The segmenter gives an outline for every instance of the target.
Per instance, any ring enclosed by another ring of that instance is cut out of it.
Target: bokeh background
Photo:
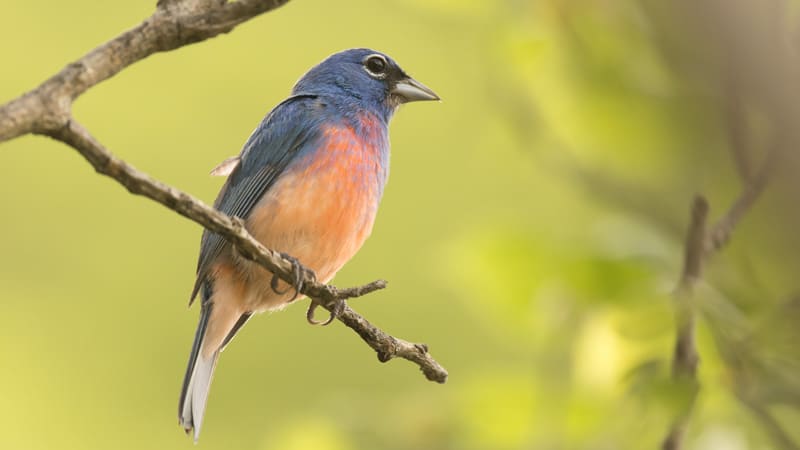
[[[261,117],[286,95],[302,73],[332,52],[363,45],[387,52],[445,100],[403,107],[392,122],[392,175],[371,240],[334,281],[345,287],[385,277],[390,288],[350,304],[390,334],[430,345],[432,355],[451,371],[447,385],[428,383],[413,365],[401,360],[382,365],[351,330],[337,324],[324,328],[305,325],[305,304],[252,320],[222,356],[213,387],[199,448],[284,450],[415,449],[657,449],[687,391],[670,380],[670,363],[675,329],[672,292],[681,270],[682,241],[692,195],[705,193],[717,219],[741,191],[743,167],[756,167],[770,147],[787,149],[766,192],[736,230],[732,244],[712,260],[694,298],[701,315],[698,333],[700,390],[684,445],[691,450],[796,449],[800,438],[800,302],[798,298],[798,167],[790,151],[796,140],[799,9],[796,1],[518,0],[294,0],[284,7],[249,22],[227,35],[144,60],[91,90],[76,103],[75,114],[111,151],[152,175],[211,203],[223,180],[206,174],[222,159],[236,154]],[[187,310],[201,228],[97,174],[75,151],[43,137],[27,137],[0,145],[0,449],[193,449],[176,422],[177,399],[199,311]],[[0,101],[9,100],[153,12],[154,1],[107,2],[5,1],[0,8]],[[751,162],[737,165],[734,153]]]

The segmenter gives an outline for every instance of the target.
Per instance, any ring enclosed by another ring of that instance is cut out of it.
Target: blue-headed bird
[[[280,252],[292,261],[296,272],[309,271],[321,282],[328,282],[359,249],[371,232],[389,171],[388,123],[398,106],[407,102],[440,99],[434,92],[409,76],[388,55],[369,49],[350,49],[332,55],[306,73],[295,85],[290,96],[268,113],[246,142],[239,156],[225,160],[211,174],[229,175],[215,202],[215,207],[222,212],[243,219],[248,231],[266,247]],[[185,376],[179,404],[179,421],[187,432],[194,431],[194,440],[199,436],[213,373],[221,351],[254,313],[282,308],[297,297],[297,285],[294,291],[264,268],[240,256],[222,236],[206,230],[202,236],[196,282],[190,298],[201,297],[200,317]]]

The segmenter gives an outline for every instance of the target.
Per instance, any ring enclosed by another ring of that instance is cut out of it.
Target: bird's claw
[[[325,321],[319,321],[314,318],[316,308],[322,305],[317,300],[312,298],[307,313],[307,320],[310,324],[315,325],[327,326],[342,314],[346,305],[345,300],[337,299],[334,304],[329,316]]]
[[[294,288],[294,294],[289,301],[290,302],[296,299],[305,285],[304,281],[307,276],[312,282],[316,282],[316,276],[315,272],[302,265],[295,257],[285,253],[279,253],[283,258],[290,261],[292,265],[292,286],[291,286],[285,290],[281,291],[278,286],[280,279],[276,274],[273,274],[270,284],[271,287],[274,292],[279,295],[285,295],[290,289]]]

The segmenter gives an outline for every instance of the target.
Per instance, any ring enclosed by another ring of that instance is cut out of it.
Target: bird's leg
[[[278,287],[279,279],[277,275],[273,274],[270,285],[274,292],[280,295],[286,294],[293,286],[295,292],[289,302],[295,300],[304,286],[304,280],[306,277],[315,282],[316,280],[316,274],[310,269],[301,264],[298,259],[286,253],[281,252],[280,255],[285,259],[290,261],[292,265],[293,281],[291,287],[281,292]]]
[[[328,319],[323,321],[318,321],[313,317],[318,306],[322,306],[322,302],[312,297],[307,314],[307,321],[313,325],[317,325],[326,326],[333,322],[333,320],[340,316],[346,305],[346,301],[343,299],[335,299],[333,302],[331,311]]]

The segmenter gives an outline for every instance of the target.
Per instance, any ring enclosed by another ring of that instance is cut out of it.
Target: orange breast
[[[287,253],[299,259],[301,263],[315,271],[320,281],[328,281],[357,252],[371,232],[385,179],[385,170],[380,149],[369,145],[349,127],[330,127],[325,129],[321,148],[282,175],[258,203],[246,222],[251,233],[268,248]],[[268,272],[264,271],[261,276],[249,276],[250,282],[256,284],[261,297],[270,297]],[[262,298],[259,302],[273,303],[274,298]]]

